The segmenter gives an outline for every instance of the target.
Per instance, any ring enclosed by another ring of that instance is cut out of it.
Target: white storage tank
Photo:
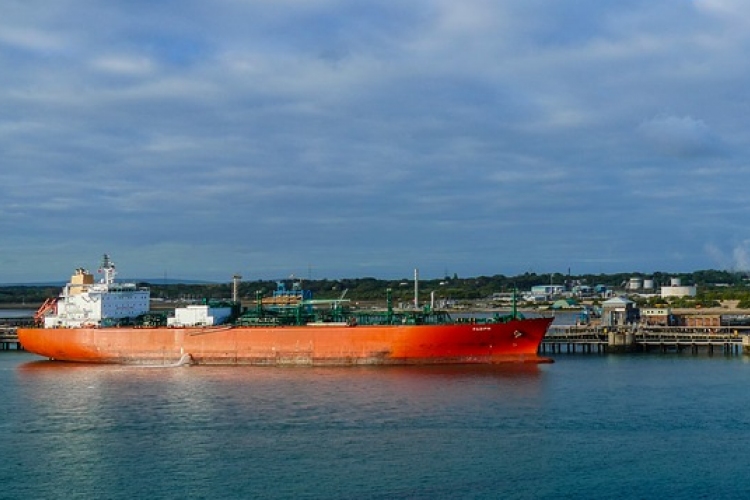
[[[628,284],[628,289],[633,290],[638,290],[642,288],[642,279],[639,277],[631,277]]]

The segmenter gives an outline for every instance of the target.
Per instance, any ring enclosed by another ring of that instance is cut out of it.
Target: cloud
[[[662,154],[683,158],[710,156],[721,153],[721,144],[719,140],[707,125],[701,120],[687,116],[683,117],[671,116],[659,116],[642,122],[638,127],[638,131],[650,146]]]
[[[732,248],[728,254],[723,251],[715,244],[707,244],[705,247],[706,253],[710,256],[713,261],[714,265],[721,269],[726,269],[734,271],[750,271],[750,239],[741,241]]]
[[[29,28],[11,28],[7,26],[0,28],[0,44],[4,44],[13,48],[38,52],[58,52],[65,44],[65,40],[59,36],[41,30]]]
[[[153,72],[156,67],[153,61],[146,57],[142,56],[104,56],[96,58],[91,65],[96,69],[104,72],[122,75],[130,75],[134,76],[147,75]]]
[[[742,0],[694,0],[694,5],[698,11],[727,20],[734,21],[741,20],[746,21],[750,20],[750,15],[747,10],[747,4]]]
[[[243,255],[251,255],[256,274],[301,263],[332,274],[397,274],[416,266],[442,274],[445,266],[463,275],[546,268],[557,271],[575,261],[599,271],[682,265],[705,267],[704,241],[745,237],[747,205],[740,189],[750,169],[750,131],[743,103],[750,101],[747,54],[750,30],[740,29],[741,3],[710,0],[687,2],[509,0],[417,1],[412,3],[317,1],[122,2],[90,4],[62,0],[49,9],[15,1],[0,20],[0,64],[13,70],[0,73],[0,229],[8,259],[28,265],[0,268],[0,276],[17,268],[45,272],[32,250],[54,248],[56,258],[77,263],[77,254],[107,252],[142,265],[171,259],[203,277],[231,275]],[[691,168],[672,175],[689,158]]]

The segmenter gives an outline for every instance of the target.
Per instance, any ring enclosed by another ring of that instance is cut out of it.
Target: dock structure
[[[704,352],[712,355],[717,352],[728,355],[739,354],[750,354],[750,327],[722,327],[706,328],[663,326],[640,326],[615,328],[598,326],[552,325],[540,347],[540,353],[595,353],[652,352],[664,353],[671,352],[689,352],[693,354]]]
[[[19,341],[14,327],[0,327],[0,351],[15,350],[21,350],[23,349]]]
[[[16,331],[17,327],[29,326],[33,325],[33,318],[29,317],[23,317],[3,318],[0,312],[0,351],[17,350],[22,350],[23,348],[19,341]]]

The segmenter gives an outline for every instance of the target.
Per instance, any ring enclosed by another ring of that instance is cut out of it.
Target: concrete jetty
[[[7,328],[3,327],[0,327],[0,351],[15,350],[21,350],[22,348],[17,336],[16,332],[15,327],[11,327]]]
[[[15,317],[3,318],[0,311],[0,351],[15,350],[22,350],[23,348],[18,339],[16,331],[17,327],[32,326],[33,324],[33,317]]]
[[[668,326],[638,326],[613,328],[600,326],[552,325],[540,347],[540,353],[600,353],[655,352],[661,353],[686,351],[695,354],[702,352],[712,354],[719,352],[726,354],[750,354],[750,327],[726,327],[704,328]]]

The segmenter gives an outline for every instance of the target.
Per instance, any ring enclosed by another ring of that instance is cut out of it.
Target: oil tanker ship
[[[206,364],[221,365],[411,365],[438,364],[486,364],[510,362],[548,362],[552,360],[538,356],[538,348],[553,318],[524,318],[515,312],[504,316],[452,318],[447,312],[430,309],[394,309],[388,292],[387,309],[380,311],[352,311],[345,299],[317,300],[296,284],[289,290],[281,282],[272,296],[264,297],[258,292],[254,304],[243,309],[236,299],[237,281],[234,301],[210,301],[176,308],[168,314],[150,311],[150,290],[131,283],[117,283],[115,264],[105,255],[99,271],[104,276],[96,283],[92,274],[82,268],[77,269],[58,297],[46,301],[36,313],[37,328],[18,328],[19,341],[25,350],[53,360],[77,362],[152,365]]]

